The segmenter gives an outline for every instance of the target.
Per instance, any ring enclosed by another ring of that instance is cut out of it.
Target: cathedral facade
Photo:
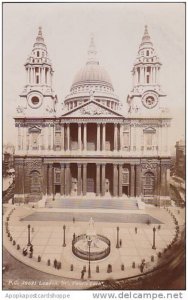
[[[18,100],[17,111],[15,118],[15,124],[18,134],[15,155],[15,201],[29,202],[43,199],[68,198],[85,199],[93,197],[99,200],[103,198],[115,199],[140,198],[144,201],[157,204],[169,201],[168,177],[170,165],[170,156],[168,138],[171,119],[166,106],[166,96],[162,90],[159,77],[161,66],[161,62],[156,54],[146,26],[132,71],[133,81],[133,87],[127,98],[127,110],[123,110],[121,103],[114,91],[113,85],[109,76],[105,69],[99,64],[93,36],[91,38],[86,65],[75,75],[69,94],[64,98],[64,107],[61,112],[58,108],[58,99],[52,88],[53,71],[52,64],[49,58],[46,45],[40,28],[31,53],[25,64],[27,83]]]

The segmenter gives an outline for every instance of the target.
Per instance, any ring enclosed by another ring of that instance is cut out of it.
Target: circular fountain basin
[[[110,241],[107,237],[100,235],[97,234],[93,236],[89,236],[91,237],[90,256],[90,261],[95,261],[100,260],[108,256],[110,252]],[[83,235],[77,236],[72,242],[72,251],[74,255],[84,260],[89,260],[89,252],[88,239],[88,235],[84,234]]]

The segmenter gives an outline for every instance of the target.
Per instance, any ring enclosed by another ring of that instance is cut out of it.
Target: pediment
[[[29,133],[40,133],[41,131],[41,129],[36,126],[33,126],[28,129]]]
[[[156,133],[156,129],[152,127],[148,127],[143,130],[145,134],[146,133]]]
[[[62,115],[65,117],[105,117],[123,117],[121,114],[105,106],[98,103],[98,102],[91,100],[93,101],[89,101],[86,103],[69,111]]]

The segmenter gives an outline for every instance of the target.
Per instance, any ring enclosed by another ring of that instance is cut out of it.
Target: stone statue
[[[94,226],[94,222],[92,218],[90,218],[89,223],[89,227],[86,234],[88,236],[95,236],[96,234],[96,232]]]
[[[90,89],[89,95],[90,93],[90,101],[94,100],[94,95],[95,91],[91,90]]]

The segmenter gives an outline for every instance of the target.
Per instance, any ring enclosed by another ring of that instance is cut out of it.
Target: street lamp
[[[29,223],[28,228],[28,242],[27,246],[32,246],[30,239],[30,229],[31,227]]]
[[[63,239],[63,247],[66,247],[65,238],[65,234],[66,226],[64,224],[63,228],[64,232]]]
[[[157,228],[153,227],[153,244],[152,249],[156,249],[155,242],[155,235],[156,229]]]
[[[87,242],[88,242],[89,252],[89,258],[88,256],[89,260],[88,273],[88,278],[90,279],[91,278],[91,274],[90,261],[90,251],[92,240],[90,236],[89,235]]]
[[[116,248],[120,248],[119,239],[119,227],[117,227],[117,241]]]

